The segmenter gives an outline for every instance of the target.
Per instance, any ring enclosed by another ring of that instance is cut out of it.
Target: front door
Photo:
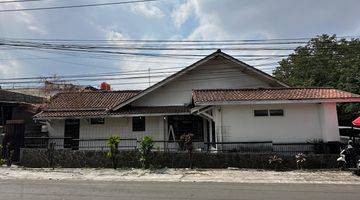
[[[178,115],[174,116],[169,116],[168,119],[168,124],[172,126],[174,131],[176,141],[177,140],[179,140],[181,135],[186,133],[190,133],[194,134],[194,141],[202,141],[204,140],[203,133],[203,119],[200,117],[192,115]],[[170,141],[173,138],[169,138]]]
[[[80,120],[78,119],[66,119],[65,121],[65,125],[64,138],[65,136],[64,143],[64,148],[71,148],[74,150],[78,150],[79,148],[79,143],[78,139],[79,139]]]

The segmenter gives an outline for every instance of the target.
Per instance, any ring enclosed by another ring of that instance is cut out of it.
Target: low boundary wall
[[[269,169],[272,167],[269,163],[269,157],[275,154],[252,154],[230,153],[193,153],[192,159],[194,168],[226,168],[230,167],[262,169]],[[99,168],[108,168],[112,167],[110,159],[105,156],[106,152],[102,151],[76,150],[62,150],[54,150],[54,163],[55,167],[74,168],[86,167]],[[185,168],[189,166],[188,153],[160,152],[154,152],[152,156],[151,163],[153,167],[160,168],[166,167],[171,168]],[[49,167],[49,152],[45,149],[21,149],[21,156],[20,165],[27,167]],[[306,162],[303,164],[304,168],[309,169],[336,168],[337,166],[336,159],[339,155],[335,154],[308,154]],[[137,168],[141,166],[139,160],[139,155],[137,151],[121,151],[118,156],[118,168]],[[278,168],[287,169],[296,169],[296,161],[294,156],[280,156],[283,160],[282,164],[279,165]]]

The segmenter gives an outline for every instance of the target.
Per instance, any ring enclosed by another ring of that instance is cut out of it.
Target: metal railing
[[[75,139],[64,137],[24,137],[24,148],[47,148],[50,143],[54,143],[55,149],[63,149],[84,150],[109,150],[110,148],[107,138],[84,139]],[[118,148],[120,150],[133,150],[137,148],[138,143],[137,139],[121,139]]]
[[[286,154],[307,153],[316,152],[316,144],[306,143],[274,143],[270,141],[250,142],[213,142],[193,141],[193,150],[196,152],[214,152],[237,153],[273,153]],[[25,137],[24,144],[24,148],[48,148],[50,143],[54,143],[55,149],[90,150],[95,150],[106,151],[110,149],[107,138],[85,139],[81,139],[45,137]],[[184,151],[181,141],[172,141],[154,140],[154,151],[158,151],[175,152]],[[120,150],[137,150],[140,141],[136,139],[121,139],[118,148]]]

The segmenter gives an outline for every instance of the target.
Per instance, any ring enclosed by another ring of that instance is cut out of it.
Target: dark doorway
[[[12,111],[13,107],[12,106],[8,106],[0,105],[0,126],[4,126],[5,125],[7,120],[11,120],[12,118]]]
[[[71,148],[74,150],[78,150],[79,148],[79,143],[78,139],[79,139],[80,120],[78,119],[66,119],[65,122],[65,128],[64,137],[67,139],[64,139],[64,148]]]
[[[3,139],[3,155],[8,154],[7,156],[9,156],[10,151],[12,151],[12,161],[16,162],[20,160],[20,148],[24,146],[24,139],[25,125],[23,120],[7,120],[6,122],[5,129],[6,133]],[[9,151],[6,154],[5,151]]]
[[[185,133],[190,133],[194,134],[194,140],[197,141],[202,141],[204,140],[203,129],[203,120],[201,117],[190,115],[180,115],[178,116],[169,116],[168,119],[168,124],[172,126],[174,131],[176,141],[177,140],[179,140],[181,135]]]

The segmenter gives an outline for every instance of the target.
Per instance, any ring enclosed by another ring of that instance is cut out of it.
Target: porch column
[[[221,107],[216,107],[214,110],[214,115],[215,131],[215,137],[217,142],[223,142],[222,124],[222,118]]]
[[[163,131],[164,148],[164,151],[166,151],[168,147],[167,148],[167,143],[164,141],[168,141],[169,137],[168,136],[168,125],[167,116],[162,116],[161,122],[163,123],[161,125],[163,126],[160,126]]]
[[[208,141],[208,136],[209,130],[208,132],[209,129],[207,123],[209,121],[204,118],[203,119],[203,132],[204,142],[208,142],[209,140]]]
[[[210,143],[213,142],[213,133],[212,120],[208,120],[209,127],[208,125],[209,129],[209,141]]]

